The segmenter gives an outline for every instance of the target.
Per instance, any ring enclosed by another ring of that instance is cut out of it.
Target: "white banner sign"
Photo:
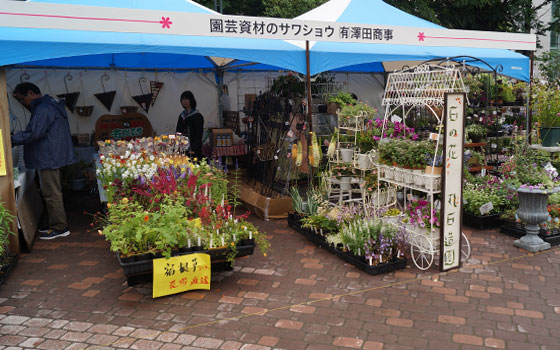
[[[463,202],[462,198],[463,178],[463,153],[465,97],[465,93],[445,93],[445,130],[444,142],[445,158],[445,167],[442,175],[443,184],[442,199],[440,245],[440,271],[446,271],[460,266],[461,252],[462,208]]]
[[[179,12],[114,8],[76,5],[7,1],[3,1],[0,7],[0,27],[40,28],[57,29],[180,35],[231,37],[240,38],[266,38],[270,39],[351,42],[378,44],[496,48],[522,50],[536,50],[536,35],[530,34],[442,29],[436,28],[421,28],[397,26],[298,20]]]

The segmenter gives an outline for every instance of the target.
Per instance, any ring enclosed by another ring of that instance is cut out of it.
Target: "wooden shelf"
[[[481,167],[483,166],[479,166],[475,167],[471,167],[469,168],[469,172],[478,172],[482,170],[483,168],[487,170],[488,171],[494,170],[494,166],[487,166]]]
[[[468,143],[464,144],[464,148],[469,148],[480,147],[484,147],[488,144],[485,142],[481,142],[479,143]]]

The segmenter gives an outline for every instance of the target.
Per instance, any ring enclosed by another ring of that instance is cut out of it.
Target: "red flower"
[[[145,215],[144,220],[145,221],[147,222],[149,220],[149,216],[147,215]]]

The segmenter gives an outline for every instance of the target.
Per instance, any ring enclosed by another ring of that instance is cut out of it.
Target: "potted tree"
[[[327,113],[332,115],[336,115],[338,110],[342,108],[342,106],[348,105],[352,105],[356,104],[356,101],[350,93],[346,92],[340,92],[335,95],[330,96],[328,100]]]
[[[533,91],[533,103],[532,107],[537,121],[539,122],[541,143],[543,147],[556,147],[560,141],[560,90],[557,86],[540,84],[542,85],[537,85]]]
[[[534,252],[550,249],[551,245],[543,240],[538,236],[540,229],[539,225],[545,222],[549,215],[547,206],[549,195],[560,191],[560,185],[557,171],[549,162],[549,156],[543,152],[530,148],[525,141],[515,146],[515,152],[511,159],[503,165],[501,169],[507,186],[517,191],[519,202],[519,208],[517,212],[518,217],[526,224],[526,235],[515,241],[514,246]]]

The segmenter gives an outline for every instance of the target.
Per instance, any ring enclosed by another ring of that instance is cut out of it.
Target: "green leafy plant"
[[[5,207],[3,202],[0,201],[0,257],[4,255],[6,251],[7,247],[9,243],[9,235],[15,235],[11,228],[11,225],[16,217]]]
[[[555,188],[559,185],[558,178],[558,173],[554,171],[547,171],[545,167],[550,158],[548,154],[542,151],[533,149],[524,141],[520,141],[515,144],[513,155],[508,161],[504,163],[500,169],[505,180],[505,184],[513,188],[519,188],[545,190],[549,190]]]
[[[376,111],[375,109],[366,104],[361,102],[357,102],[356,104],[352,105],[353,104],[347,105],[343,105],[339,113],[339,120],[341,119],[348,122],[352,119],[357,116],[361,117],[363,119],[367,119],[371,118],[375,115]]]
[[[560,127],[560,87],[553,85],[537,84],[532,91],[533,98],[532,108],[536,119],[539,123],[540,127],[548,128],[555,127]]]
[[[488,131],[488,130],[485,126],[478,124],[472,124],[467,126],[465,130],[468,136],[471,137],[475,136],[476,137],[485,137]]]
[[[292,200],[292,206],[294,210],[295,211],[300,214],[303,214],[305,211],[305,207],[303,199],[300,194],[298,189],[296,187],[292,186],[289,190],[289,195],[291,196]]]
[[[328,103],[335,103],[341,106],[351,105],[355,105],[357,102],[350,93],[346,92],[340,92],[333,96],[329,96]]]

